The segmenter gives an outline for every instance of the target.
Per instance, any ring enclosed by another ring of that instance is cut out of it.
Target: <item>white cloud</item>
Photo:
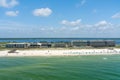
[[[71,28],[71,30],[76,30],[74,31],[79,30],[80,27],[75,27]]]
[[[3,7],[8,8],[13,7],[19,4],[17,0],[0,0],[0,6]]]
[[[66,26],[76,26],[80,25],[81,21],[81,19],[79,19],[75,21],[69,21],[65,20],[61,21],[61,25],[62,24]]]
[[[5,14],[8,16],[18,16],[19,12],[20,11],[7,11]]]
[[[108,22],[104,20],[102,21],[101,21],[94,25],[98,27],[106,26],[110,23],[106,23]]]
[[[94,8],[93,13],[97,13],[97,9],[95,9]]]
[[[71,21],[64,20],[60,23],[64,25],[63,26],[65,31],[73,33],[72,31],[74,31],[75,34],[84,33],[96,33],[94,34],[99,33],[105,32],[103,33],[106,33],[116,29],[114,27],[115,25],[111,23],[104,20],[102,21],[97,22],[99,23],[91,24],[85,24],[81,23],[81,22],[80,18],[79,20],[73,21],[69,22]],[[69,27],[70,26],[72,27]]]
[[[78,8],[82,6],[86,3],[86,0],[83,0],[77,4],[76,5],[77,9]]]
[[[81,2],[81,6],[85,4],[86,2],[86,0],[82,0]]]
[[[104,31],[110,29],[114,28],[113,27],[113,24],[104,20],[102,21],[101,21],[93,25],[95,29],[96,28],[98,30]]]
[[[102,21],[97,22],[99,23],[89,24],[85,24],[79,23],[81,24],[73,27],[69,27],[66,25],[65,27],[65,25],[60,27],[50,26],[36,25],[26,24],[14,22],[4,21],[0,21],[0,37],[8,36],[9,37],[44,37],[42,36],[47,37],[117,37],[115,36],[120,37],[120,25],[111,24],[111,23],[104,20]],[[99,26],[96,26],[94,25],[99,24]],[[103,25],[104,23],[104,27]],[[12,35],[14,36],[11,36]]]
[[[41,28],[40,30],[45,31],[46,29],[45,28]]]
[[[111,17],[114,18],[120,18],[120,12],[115,14]]]
[[[52,14],[52,10],[49,8],[39,8],[41,9],[36,9],[33,11],[33,15],[36,16],[42,16],[46,17]]]

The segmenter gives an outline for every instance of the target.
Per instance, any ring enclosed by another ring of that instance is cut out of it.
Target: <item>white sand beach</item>
[[[113,50],[109,49],[60,49],[62,50],[58,49],[49,49],[43,50],[45,49],[41,50],[43,49],[39,50],[35,49],[31,50],[26,50],[28,49],[24,50],[16,50],[15,52],[11,53],[8,52],[11,50],[6,50],[0,51],[0,57],[5,57],[9,56],[7,57],[11,56],[15,57],[14,56],[18,57],[16,56],[20,57],[19,56],[21,57],[22,56],[73,56],[88,55],[109,55],[120,54],[120,49],[111,49]]]

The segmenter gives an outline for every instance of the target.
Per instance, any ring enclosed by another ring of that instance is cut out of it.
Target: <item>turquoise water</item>
[[[12,57],[0,58],[0,80],[120,80],[120,55],[116,55],[112,56],[85,56],[67,57],[16,57],[18,58]]]

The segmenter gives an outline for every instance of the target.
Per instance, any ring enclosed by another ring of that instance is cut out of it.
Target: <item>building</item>
[[[74,47],[114,47],[115,45],[115,41],[111,40],[89,40],[91,41],[83,40],[73,40],[75,41],[67,42],[58,42],[50,43],[46,42],[40,43],[9,43],[5,45],[7,49],[8,48],[52,48],[50,47],[59,48]]]
[[[74,40],[76,41],[71,41],[71,45],[74,47],[79,47],[84,46],[88,46],[88,41],[86,40]]]
[[[108,41],[104,41],[106,42],[106,46],[109,47],[115,47],[115,41],[111,40],[106,40]]]
[[[67,44],[65,43],[55,43],[54,42],[53,47],[58,48],[63,48],[67,47]]]
[[[28,48],[30,45],[30,43],[8,43],[7,45],[6,43],[6,48]]]
[[[71,42],[64,42],[66,45],[66,47],[72,47]]]
[[[90,41],[89,42],[89,46],[96,47],[106,47],[106,42],[103,40],[92,40]]]
[[[115,41],[111,40],[93,40],[89,41],[89,46],[96,47],[114,47],[115,45]]]
[[[51,48],[52,44],[51,46],[51,43],[42,43],[41,46],[43,48]]]
[[[40,43],[30,43],[30,46],[28,47],[33,48],[40,48],[42,44]]]

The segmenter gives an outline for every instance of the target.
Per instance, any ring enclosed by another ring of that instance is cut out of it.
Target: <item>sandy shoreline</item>
[[[8,57],[12,56],[14,57],[29,56],[74,56],[89,55],[109,55],[120,54],[120,49],[111,49],[113,50],[109,49],[68,49],[70,50],[65,49],[59,50],[55,49],[51,50],[47,49],[48,50],[17,50],[13,53],[9,53],[8,54],[9,50],[6,50],[0,51],[0,57],[7,57],[8,55]]]

